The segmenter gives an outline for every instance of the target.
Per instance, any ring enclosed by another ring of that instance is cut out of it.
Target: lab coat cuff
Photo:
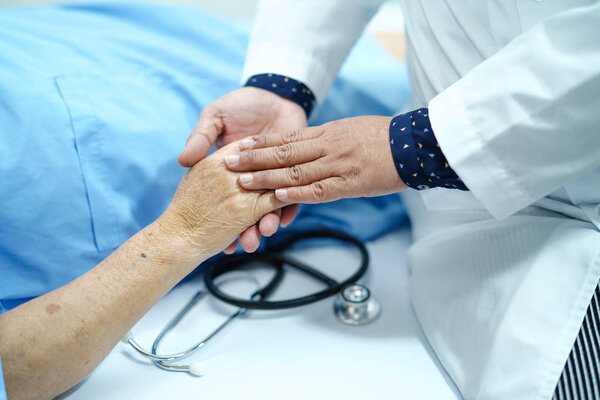
[[[241,84],[245,84],[251,76],[267,73],[272,73],[288,77],[301,82],[312,90],[315,96],[317,106],[321,104],[333,82],[335,76],[328,74],[326,65],[316,58],[309,54],[264,42],[260,47],[249,49],[244,67]]]
[[[432,127],[439,144],[450,166],[462,180],[471,192],[490,213],[497,219],[504,219],[530,204],[534,201],[503,164],[501,156],[492,152],[486,143],[484,136],[476,122],[470,118],[470,111],[476,107],[479,90],[469,90],[466,82],[459,81],[433,98],[429,104],[429,115]]]
[[[252,76],[245,84],[245,86],[260,88],[269,91],[292,101],[300,106],[304,111],[308,119],[310,115],[315,102],[315,98],[311,90],[303,83],[285,76],[269,73],[267,74],[261,74]]]

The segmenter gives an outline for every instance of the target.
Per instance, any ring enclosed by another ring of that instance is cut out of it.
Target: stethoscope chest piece
[[[352,325],[363,325],[372,321],[378,317],[381,311],[380,305],[372,295],[367,287],[361,284],[354,283],[345,286],[339,293],[334,303],[334,311],[339,320],[345,324]]]

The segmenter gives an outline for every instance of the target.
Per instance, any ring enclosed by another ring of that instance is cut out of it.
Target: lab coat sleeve
[[[384,0],[262,0],[259,5],[247,53],[242,82],[245,83],[250,76],[263,73],[274,73],[296,79],[310,88],[315,95],[317,103],[321,103],[334,80],[343,61],[367,24]]]
[[[598,32],[600,17],[600,1],[588,6],[573,8],[550,17],[521,34],[497,53],[474,68],[430,102],[429,106],[432,128],[449,163],[473,194],[496,218],[502,219],[545,196],[574,179],[600,166],[600,43]]]

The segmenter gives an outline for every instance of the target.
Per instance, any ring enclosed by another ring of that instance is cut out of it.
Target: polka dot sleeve
[[[245,86],[255,87],[267,90],[286,98],[296,103],[303,108],[308,118],[313,108],[315,101],[315,96],[307,86],[300,82],[291,78],[284,76],[271,73],[268,73],[251,76],[246,83]]]
[[[440,187],[451,189],[469,190],[449,165],[432,131],[427,108],[422,108],[417,110],[400,115],[392,119],[389,129],[389,136],[393,159],[398,173],[405,184],[410,187],[419,190]]]

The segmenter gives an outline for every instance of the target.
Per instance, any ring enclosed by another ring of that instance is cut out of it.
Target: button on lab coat
[[[583,0],[424,1],[404,0],[402,4],[407,33],[407,59],[413,90],[412,108],[428,106],[434,132],[449,163],[469,188],[470,192],[435,189],[421,192],[407,191],[402,195],[413,221],[415,242],[409,255],[412,272],[411,288],[414,307],[428,339],[466,399],[550,399],[563,368],[600,275],[600,1]],[[246,60],[244,79],[256,73],[273,72],[289,76],[308,84],[319,102],[324,98],[343,59],[382,1],[338,0],[262,0]]]

